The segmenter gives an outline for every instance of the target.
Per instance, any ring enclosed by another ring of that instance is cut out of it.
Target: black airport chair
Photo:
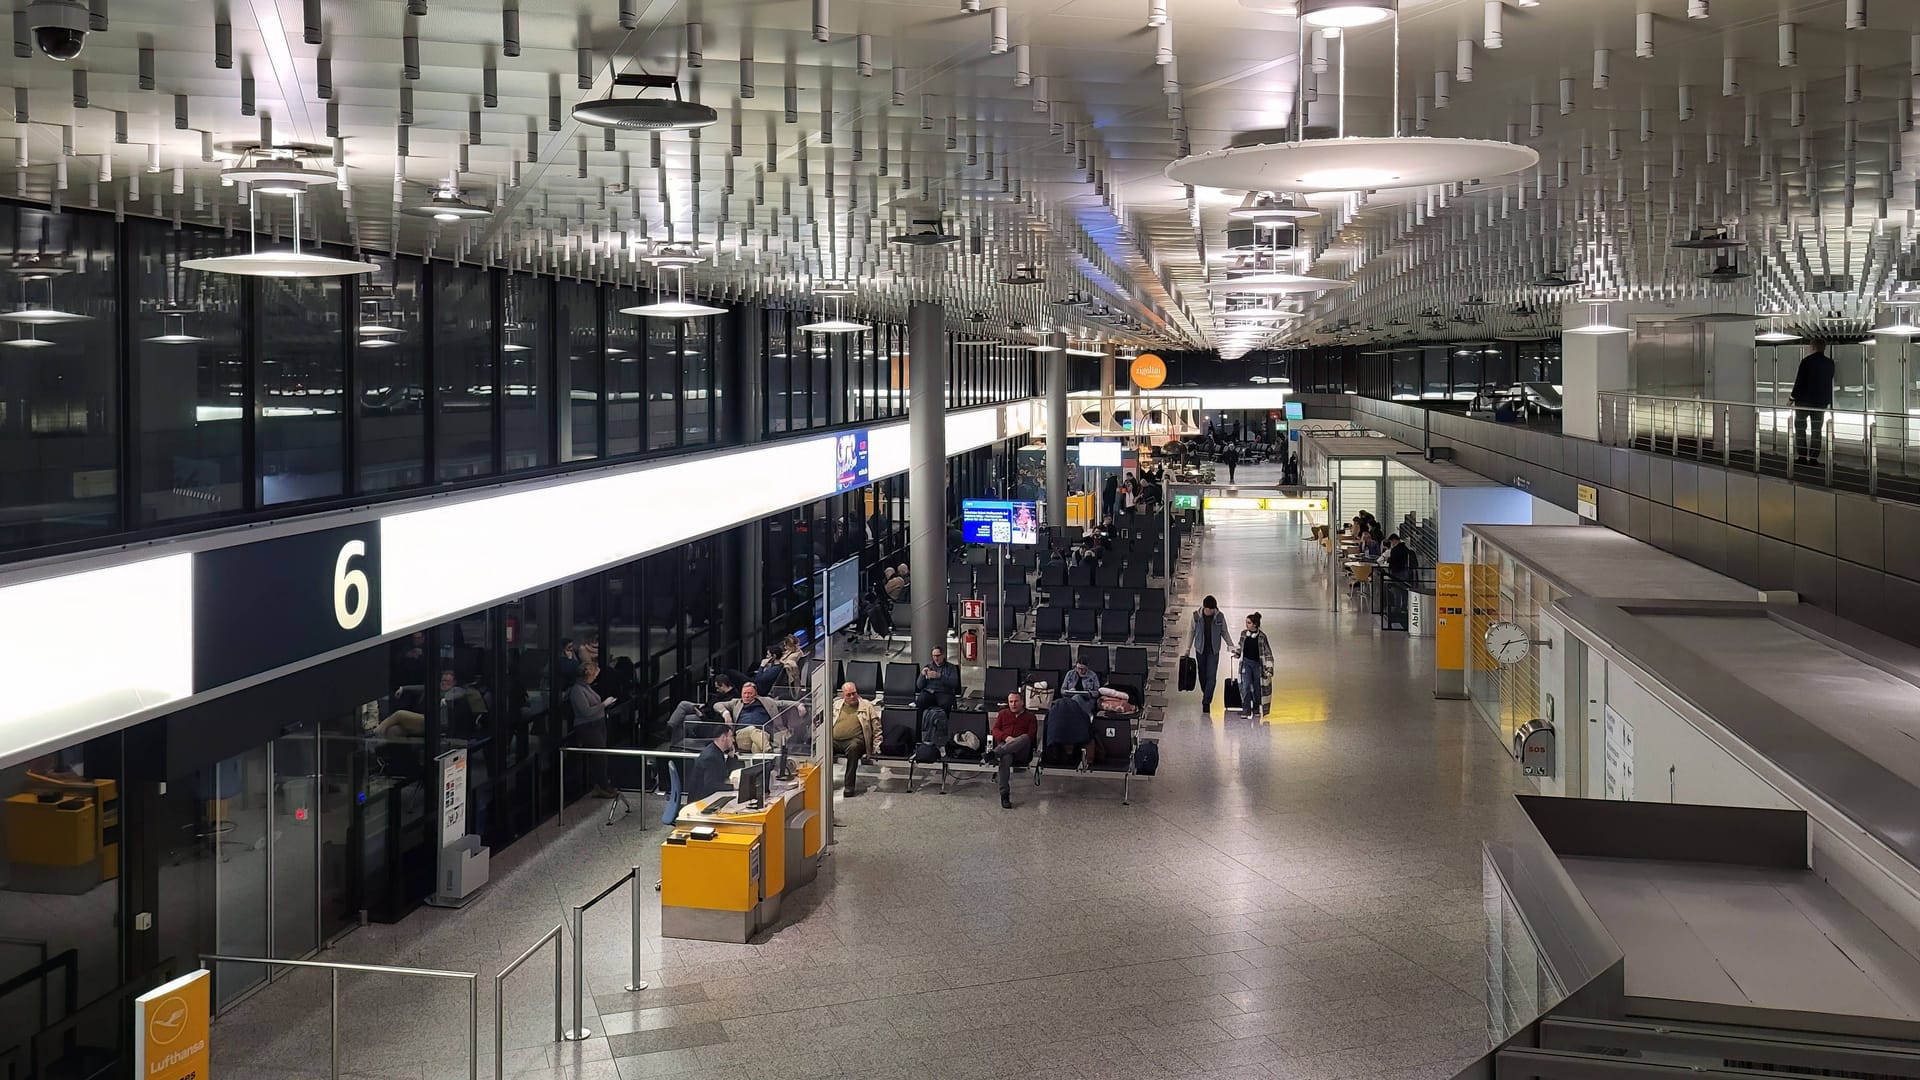
[[[983,690],[983,699],[990,710],[997,709],[1006,699],[1009,694],[1019,692],[1022,686],[1021,669],[1004,666],[986,668]]]
[[[1041,640],[1057,640],[1064,636],[1066,628],[1065,615],[1062,609],[1058,607],[1049,606],[1039,608],[1035,615],[1035,638]]]
[[[1099,641],[1109,643],[1123,643],[1128,640],[1131,618],[1131,611],[1108,609],[1101,613],[1099,623]]]
[[[1056,642],[1043,642],[1038,647],[1036,665],[1033,671],[1049,681],[1054,689],[1058,689],[1061,675],[1072,666],[1071,651],[1067,644]]]
[[[1094,583],[1104,587],[1111,587],[1118,586],[1121,582],[1122,569],[1116,558],[1102,564],[1095,573]]]
[[[1083,644],[1076,651],[1076,659],[1086,663],[1089,668],[1104,678],[1110,671],[1110,659],[1107,645]]]
[[[916,710],[910,706],[890,706],[883,707],[881,714],[881,745],[875,756],[891,758],[910,758],[918,739],[918,718]]]
[[[1085,608],[1076,608],[1068,613],[1066,623],[1067,639],[1077,641],[1091,641],[1097,637],[1098,629],[1098,613],[1095,609]]]
[[[1067,564],[1063,561],[1056,559],[1043,564],[1040,568],[1039,585],[1043,588],[1062,588],[1067,586]]]
[[[918,665],[912,663],[890,662],[885,665],[882,686],[882,691],[887,702],[907,704],[911,702],[915,694],[915,686],[918,674]]]
[[[1082,561],[1072,566],[1068,572],[1067,583],[1077,587],[1094,585],[1095,567],[1090,561]]]
[[[1117,677],[1126,677],[1136,683],[1144,683],[1149,669],[1150,656],[1147,648],[1132,646],[1119,646],[1114,649],[1113,674]]]
[[[856,660],[845,662],[843,666],[843,682],[853,682],[861,695],[868,698],[877,697],[881,688],[880,662]]]
[[[1142,645],[1158,644],[1164,640],[1167,620],[1164,610],[1156,615],[1141,614],[1135,621],[1133,636],[1134,643]]]
[[[1030,610],[1033,605],[1032,589],[1025,582],[1019,583],[1008,583],[1005,587],[1003,594],[1003,601],[1008,607],[1018,611]]]
[[[1130,562],[1121,576],[1119,583],[1124,586],[1137,589],[1147,588],[1149,575],[1148,570],[1148,557],[1136,555]]]
[[[1031,641],[1003,641],[1001,655],[1001,666],[1023,673],[1032,670],[1034,666],[1035,643]]]

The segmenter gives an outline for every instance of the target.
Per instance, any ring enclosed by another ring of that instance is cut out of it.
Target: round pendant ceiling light
[[[1801,340],[1798,335],[1772,328],[1765,331],[1755,334],[1755,342],[1765,344],[1777,344]]]
[[[704,261],[696,246],[685,242],[665,241],[656,244],[648,254],[641,256],[641,260],[656,268],[682,270],[699,264]]]
[[[31,349],[48,347],[54,344],[54,342],[38,338],[32,324],[28,324],[26,336],[10,338],[0,343],[11,348]]]
[[[1318,28],[1353,28],[1376,24],[1392,18],[1396,12],[1396,0],[1297,0],[1294,6],[1302,23]]]
[[[148,342],[163,344],[185,344],[201,342],[207,339],[203,337],[185,333],[184,320],[188,312],[175,310],[163,312],[163,333],[147,338]],[[167,324],[167,320],[175,320],[171,330]]]
[[[492,216],[492,210],[482,205],[466,201],[456,187],[449,183],[441,187],[427,203],[406,207],[401,212],[410,216],[430,219],[443,222],[453,222],[484,219]]]
[[[28,325],[50,325],[85,321],[89,321],[92,317],[87,315],[46,308],[25,307],[0,313],[0,319]]]
[[[1165,176],[1176,182],[1201,187],[1235,190],[1285,190],[1309,193],[1443,184],[1501,176],[1527,169],[1539,163],[1538,151],[1516,144],[1487,140],[1395,137],[1352,137],[1234,147],[1192,155],[1167,166]]]
[[[1280,273],[1261,273],[1242,277],[1222,279],[1208,282],[1205,287],[1210,293],[1223,294],[1276,295],[1320,292],[1350,288],[1352,283],[1344,280]]]
[[[596,127],[646,131],[687,130],[707,127],[717,123],[718,114],[711,106],[682,100],[678,82],[672,75],[622,74],[614,76],[614,85],[673,90],[673,99],[636,97],[623,99],[609,98],[582,102],[572,107],[571,114],[575,120]]]
[[[181,261],[180,266],[187,269],[241,276],[284,278],[311,278],[348,276],[373,272],[378,268],[370,262],[330,257],[307,251],[293,250],[289,251],[256,251],[238,255],[222,256]]]
[[[370,261],[336,258],[300,249],[300,231],[295,229],[292,250],[257,250],[258,237],[253,228],[258,201],[250,198],[248,202],[249,217],[248,236],[255,249],[244,254],[183,260],[178,264],[181,268],[240,276],[280,278],[316,278],[349,276],[374,272],[378,267]],[[302,192],[293,193],[293,220],[300,221],[300,200]]]
[[[681,266],[670,266],[676,277],[676,298],[620,309],[620,313],[655,319],[679,320],[726,313],[726,309],[686,300],[684,293],[684,277]]]

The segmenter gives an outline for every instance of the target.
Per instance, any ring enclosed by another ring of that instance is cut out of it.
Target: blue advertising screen
[[[870,482],[869,465],[869,433],[865,429],[841,434],[836,437],[836,492],[844,492],[865,486]]]
[[[981,500],[963,500],[962,524],[963,538],[967,543],[995,543],[1036,544],[1039,538],[1037,504],[1032,502]]]
[[[1284,403],[1285,417],[1288,420],[1300,420],[1304,419],[1303,403],[1297,402],[1290,402]]]

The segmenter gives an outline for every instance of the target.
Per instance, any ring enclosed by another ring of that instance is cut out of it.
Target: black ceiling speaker
[[[652,89],[671,89],[675,93],[672,99],[661,97],[606,98],[578,103],[571,110],[574,119],[596,127],[654,131],[698,129],[717,123],[717,113],[712,107],[682,100],[677,79],[668,75],[620,74],[614,78],[615,86],[635,86]]]

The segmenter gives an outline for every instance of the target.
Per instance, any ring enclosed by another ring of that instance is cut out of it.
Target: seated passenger
[[[1046,715],[1044,760],[1049,764],[1060,766],[1072,764],[1081,769],[1085,768],[1084,751],[1091,738],[1092,718],[1087,706],[1077,697],[1064,695],[1056,699]]]
[[[1375,533],[1369,532],[1364,534],[1360,542],[1360,549],[1358,557],[1363,560],[1372,561],[1378,559],[1382,553],[1382,546]]]
[[[1061,686],[1061,695],[1078,698],[1084,706],[1091,709],[1101,684],[1099,676],[1090,669],[1084,660],[1076,659],[1071,670],[1064,674]]]
[[[949,712],[953,710],[960,688],[960,675],[957,666],[946,662],[944,648],[936,647],[931,650],[929,663],[923,666],[916,677],[914,705],[922,711],[931,706],[936,706]]]
[[[831,734],[834,752],[844,757],[846,762],[843,792],[847,798],[860,794],[856,784],[856,770],[862,760],[871,761],[879,746],[880,732],[879,714],[873,703],[862,698],[855,683],[847,682],[842,686],[840,696],[834,707]]]
[[[736,683],[736,674],[730,670],[723,670],[713,674],[711,700],[706,704],[690,701],[679,701],[667,722],[667,749],[677,749],[685,737],[686,722],[708,715],[717,721],[733,724],[735,711],[727,705],[739,696],[738,686],[744,683],[744,677]],[[657,795],[667,794],[667,771],[656,766],[653,770],[653,793]],[[670,763],[669,767],[677,771],[679,765]]]
[[[741,688],[740,705],[732,719],[735,726],[747,726],[764,728],[770,723],[772,716],[765,702],[761,700],[759,689],[755,683],[750,682]]]
[[[756,687],[761,695],[771,694],[778,683],[787,671],[779,660],[778,645],[769,648],[748,681]]]
[[[735,765],[733,754],[733,732],[724,728],[700,753],[692,764],[686,792],[688,802],[699,801],[725,789],[728,785],[730,775]],[[675,810],[678,800],[668,809]]]
[[[1026,766],[1032,758],[1038,719],[1027,706],[1024,695],[1018,692],[1008,694],[1005,707],[997,713],[990,728],[988,745],[982,760],[998,765],[1001,807],[1010,809],[1010,773],[1012,768]]]
[[[904,573],[888,566],[885,571],[884,591],[888,599],[895,602],[899,602],[907,587],[907,580]]]

